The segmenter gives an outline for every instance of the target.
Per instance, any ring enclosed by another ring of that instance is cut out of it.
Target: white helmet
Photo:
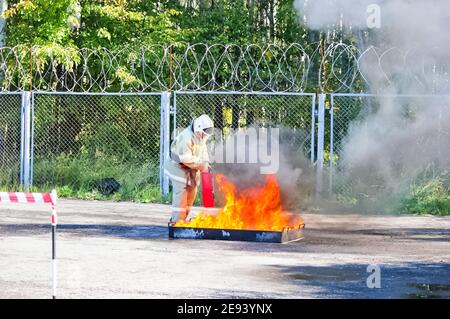
[[[203,114],[193,120],[193,131],[196,132],[203,132],[208,136],[212,134],[214,125],[213,122],[209,116],[205,114]]]

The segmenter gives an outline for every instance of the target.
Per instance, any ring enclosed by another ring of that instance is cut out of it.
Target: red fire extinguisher
[[[213,183],[214,183],[213,179],[214,177],[210,170],[209,172],[203,172],[201,173],[202,193],[202,198],[203,206],[207,208],[213,208],[214,206],[214,198]]]

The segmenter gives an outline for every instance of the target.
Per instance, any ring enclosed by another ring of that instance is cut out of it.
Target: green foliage
[[[88,157],[78,156],[76,157],[64,154],[51,158],[39,158],[35,159],[34,170],[34,189],[45,191],[56,187],[59,196],[65,198],[91,199],[106,200],[130,200],[140,202],[165,202],[170,199],[161,196],[159,186],[159,164],[152,161],[140,164],[119,163],[114,159],[106,157],[102,157],[94,159]],[[93,181],[110,177],[114,178],[122,185],[118,192],[108,196],[103,195],[96,190],[93,186]]]
[[[183,12],[161,6],[158,1],[111,0],[109,1],[82,1],[82,17],[83,23],[75,39],[78,46],[93,48],[99,47],[116,48],[123,48],[129,46],[136,46],[182,41],[185,35],[190,30],[182,30],[176,26],[174,20]]]
[[[175,21],[183,13],[175,9],[161,5],[160,1],[114,0],[97,0],[91,1],[69,0],[10,0],[9,8],[4,14],[7,21],[6,27],[7,45],[11,47],[18,46],[18,60],[11,60],[12,66],[16,70],[16,62],[21,61],[23,70],[28,70],[32,58],[32,69],[36,72],[45,73],[45,67],[49,68],[49,62],[57,62],[59,74],[65,71],[73,72],[77,75],[83,74],[83,65],[79,65],[80,59],[78,48],[89,49],[106,48],[105,55],[111,50],[117,51],[126,50],[138,52],[140,47],[155,44],[167,44],[175,42],[185,41],[192,30],[185,28],[181,29]],[[112,66],[110,59],[103,59],[100,51],[94,65],[89,65],[89,69],[93,74],[97,74],[106,69],[119,78],[126,86],[138,84],[140,80],[132,76],[129,71],[132,61],[122,57],[118,52],[118,58]],[[20,87],[29,87],[31,79],[27,71],[12,75],[19,78]],[[46,88],[43,83],[34,83],[34,87],[39,87],[43,89],[55,89],[58,82],[53,82]],[[148,64],[156,63],[155,57],[149,56]],[[119,88],[111,87],[113,91]],[[158,52],[155,56],[160,57]]]
[[[158,1],[110,0],[81,1],[76,0],[11,0],[5,15],[7,22],[8,46],[31,44],[36,45],[56,45],[86,47],[90,48],[101,47],[115,48],[135,44],[168,43],[181,40],[188,30],[180,30],[174,23],[173,19],[181,14],[181,12],[170,8],[161,7]]]
[[[105,47],[109,49],[135,47],[143,45],[184,42],[191,43],[258,44],[265,43],[288,44],[294,42],[306,42],[317,41],[316,32],[305,29],[293,6],[294,0],[263,0],[259,1],[229,0],[190,2],[174,1],[140,0],[9,0],[9,8],[5,14],[7,21],[8,46],[14,46],[19,44],[72,46],[87,48]]]
[[[100,125],[97,129],[96,134],[89,135],[86,140],[85,144],[90,153],[96,153],[101,152],[101,155],[105,155],[106,157],[110,157],[119,156],[123,159],[131,158],[133,150],[132,149],[129,141],[123,133],[123,132],[118,125],[107,123],[105,123]]]
[[[450,215],[450,188],[449,184],[450,180],[446,180],[440,176],[432,179],[421,182],[412,186],[411,189],[411,193],[402,201],[402,209],[407,212],[421,214]]]
[[[46,45],[46,44],[65,45],[69,46],[73,44],[71,37],[72,31],[71,27],[74,23],[73,19],[69,19],[73,13],[69,9],[73,7],[77,2],[76,0],[54,0],[50,1],[46,0],[9,0],[9,8],[4,14],[7,20],[8,45],[12,46],[21,44]]]
[[[95,54],[96,59],[91,59],[88,69],[92,75],[101,74],[106,71],[109,78],[116,77],[129,89],[154,76],[154,72],[140,63],[139,48],[174,44],[174,59],[185,52],[186,43],[200,43],[232,45],[258,44],[265,46],[272,44],[285,48],[294,42],[300,44],[313,59],[310,70],[307,91],[314,92],[319,91],[317,74],[324,74],[323,85],[329,92],[343,85],[336,77],[337,73],[345,75],[350,63],[345,54],[336,53],[337,59],[334,64],[334,75],[331,71],[331,63],[324,61],[324,69],[319,71],[322,57],[317,52],[317,42],[325,37],[319,32],[307,29],[293,7],[294,0],[265,0],[257,1],[235,0],[173,1],[163,0],[11,0],[5,16],[7,20],[7,46],[23,45],[20,60],[25,70],[29,68],[29,47],[35,45],[43,46],[42,52],[33,53],[34,69],[41,71],[47,66],[52,57],[57,57],[56,61],[62,65],[58,73],[65,71],[74,72],[77,79],[85,71],[75,48],[100,49]],[[259,74],[263,79],[269,78],[278,71],[280,61],[286,60],[289,65],[306,65],[301,61],[302,55],[294,49],[285,56],[271,50],[266,51],[267,64],[260,65]],[[218,69],[214,81],[221,82],[233,71],[231,64],[235,63],[240,56],[240,50],[235,49],[235,61],[216,61]],[[169,83],[168,65],[161,65],[162,52],[145,53],[145,64],[162,66],[161,75]],[[337,32],[325,40],[324,53],[331,42],[352,43],[353,35]],[[247,54],[254,55],[255,62],[259,61],[261,52],[257,47],[252,47]],[[201,70],[199,76],[207,83],[212,73],[206,68]],[[19,80],[23,88],[31,83],[26,71]],[[220,46],[210,49],[213,56],[221,57]],[[249,77],[246,67],[239,70],[239,77]],[[109,91],[118,91],[117,83],[112,83]],[[301,74],[307,70],[282,70]],[[187,68],[183,78],[189,78],[191,71]],[[112,50],[115,57],[113,62],[108,57]],[[233,60],[233,48],[228,53]],[[281,90],[286,82],[276,86]],[[54,90],[56,82],[50,84]],[[48,89],[41,84],[40,89]],[[182,56],[189,61],[189,56]],[[71,48],[67,53],[65,48]]]

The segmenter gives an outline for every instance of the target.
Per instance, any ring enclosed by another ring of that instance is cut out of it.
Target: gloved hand
[[[203,173],[209,173],[211,169],[211,167],[209,163],[205,163],[202,168],[201,171]]]

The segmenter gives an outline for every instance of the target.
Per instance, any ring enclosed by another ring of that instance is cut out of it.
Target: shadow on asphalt
[[[444,263],[403,263],[405,264],[393,265],[380,264],[380,288],[368,288],[367,281],[369,276],[374,274],[367,271],[368,264],[338,264],[318,267],[314,266],[294,266],[290,267],[275,265],[272,267],[283,273],[293,284],[297,284],[300,288],[308,285],[318,291],[317,297],[324,298],[405,298],[409,299],[450,298],[450,264]]]
[[[353,231],[350,232],[363,235],[388,236],[398,238],[403,238],[415,240],[432,241],[437,241],[450,242],[450,229],[446,228],[385,228],[381,229],[368,229]]]
[[[67,233],[76,235],[93,236],[108,236],[133,239],[168,239],[168,231],[167,227],[154,225],[132,225],[128,226],[118,225],[94,225],[72,224],[62,224],[57,226],[57,233]],[[50,233],[51,229],[51,226],[47,224],[2,224],[0,227],[0,232],[4,235],[36,234],[43,234]]]

